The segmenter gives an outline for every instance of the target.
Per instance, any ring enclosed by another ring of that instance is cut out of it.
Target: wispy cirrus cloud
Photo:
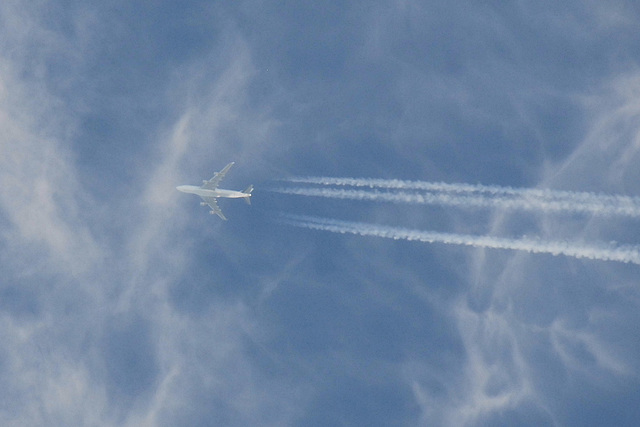
[[[229,425],[363,424],[483,425],[583,425],[605,414],[611,423],[633,425],[639,345],[628,325],[638,324],[635,265],[471,247],[461,251],[441,250],[443,246],[315,233],[263,222],[264,206],[275,202],[280,210],[309,209],[312,199],[261,193],[260,183],[276,175],[400,176],[432,185],[441,182],[496,182],[496,196],[512,203],[512,189],[567,212],[575,202],[581,215],[554,215],[550,209],[519,222],[521,207],[482,208],[483,217],[492,216],[487,233],[503,237],[519,227],[540,231],[538,244],[574,236],[577,243],[614,239],[635,243],[635,218],[594,214],[594,208],[620,203],[601,194],[638,195],[636,77],[610,78],[635,62],[634,7],[629,3],[520,3],[508,6],[438,2],[381,1],[332,6],[296,5],[283,10],[253,0],[225,3],[100,4],[41,1],[27,5],[11,0],[0,4],[0,179],[5,189],[0,197],[0,333],[2,425],[168,425],[214,423]],[[174,190],[177,184],[196,183],[233,159],[239,164],[228,185],[257,184],[256,201],[222,227]],[[338,193],[352,218],[385,224],[397,215],[398,206],[370,202],[366,211],[355,200],[380,197],[365,186]],[[470,214],[441,218],[442,206],[429,216],[458,236],[487,225],[468,222]],[[473,185],[456,189],[477,204],[488,203],[489,188]],[[410,206],[402,219],[419,232],[425,206]],[[598,193],[569,201],[558,193],[540,195],[541,187]]]
[[[78,93],[77,102],[64,102],[77,88],[97,88],[85,73],[91,69],[96,56],[73,51],[78,47],[101,49],[105,46],[87,46],[81,38],[86,30],[95,42],[102,42],[85,24],[95,11],[64,16],[76,30],[62,35],[59,28],[50,29],[38,10],[24,9],[15,2],[6,2],[1,6],[3,23],[0,67],[3,71],[0,87],[0,179],[5,189],[0,196],[3,228],[1,241],[3,280],[0,286],[3,302],[1,315],[3,368],[0,373],[6,386],[0,415],[3,425],[150,425],[197,423],[204,418],[226,424],[282,424],[296,416],[296,391],[284,382],[257,372],[246,348],[263,333],[244,304],[220,302],[197,314],[177,310],[169,295],[191,265],[193,245],[183,237],[188,217],[177,213],[175,185],[194,177],[184,171],[189,168],[211,168],[211,158],[253,151],[235,147],[220,136],[235,124],[256,118],[243,116],[244,91],[253,73],[249,50],[238,36],[224,58],[229,62],[212,73],[208,68],[217,51],[181,71],[180,77],[170,82],[173,88],[162,88],[175,103],[164,113],[173,120],[150,130],[149,138],[159,138],[131,162],[130,179],[102,174],[93,176],[91,165],[78,165],[79,154],[73,139],[92,135],[83,126],[84,114],[93,114],[93,94]],[[48,64],[58,58],[73,58],[64,80],[71,85],[62,87]],[[248,135],[270,125],[267,120],[245,127]],[[99,198],[93,192],[96,176],[116,179],[99,185]],[[51,4],[43,1],[41,6],[63,13]]]

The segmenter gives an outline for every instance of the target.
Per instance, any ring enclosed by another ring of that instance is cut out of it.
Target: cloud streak
[[[620,195],[610,195],[587,192],[578,192],[544,189],[533,189],[453,183],[353,178],[307,177],[286,179],[286,182],[331,186],[367,187],[369,190],[361,190],[319,187],[295,187],[291,188],[281,187],[271,189],[271,191],[285,194],[342,199],[375,201],[416,204],[453,206],[467,208],[498,208],[547,212],[560,212],[597,215],[602,216],[617,216],[640,217],[640,198]],[[379,189],[390,190],[395,191],[379,191]]]
[[[516,250],[532,253],[542,253],[554,255],[563,255],[578,258],[607,261],[615,261],[640,265],[640,246],[633,246],[629,245],[619,246],[603,243],[592,244],[525,238],[517,239],[500,237],[469,235],[419,230],[355,222],[337,220],[310,216],[304,216],[283,214],[280,219],[282,223],[293,226],[315,230],[327,231],[336,233],[387,238],[397,240],[417,241],[427,243],[438,243],[495,249]]]

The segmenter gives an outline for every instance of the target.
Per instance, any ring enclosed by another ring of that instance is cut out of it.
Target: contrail
[[[509,200],[528,199],[521,204],[533,206],[535,202],[559,202],[554,206],[571,205],[581,205],[573,212],[589,212],[601,215],[611,215],[640,216],[640,197],[634,197],[619,195],[611,195],[589,192],[580,192],[544,189],[503,187],[475,184],[433,182],[358,178],[304,177],[296,177],[285,180],[286,182],[311,184],[327,186],[339,186],[366,187],[374,189],[414,190],[475,195],[479,197],[495,197]]]
[[[486,193],[494,195],[509,195],[550,199],[589,200],[603,202],[612,202],[640,207],[640,197],[634,197],[619,195],[610,195],[590,192],[570,191],[530,188],[517,188],[506,186],[501,186],[476,184],[431,182],[388,179],[352,178],[318,177],[293,177],[282,181],[294,183],[305,183],[310,184],[378,188],[412,190],[438,191],[460,193]]]
[[[283,215],[280,219],[284,224],[305,228],[345,234],[353,234],[363,236],[373,236],[400,240],[417,241],[429,243],[439,243],[496,249],[517,250],[533,253],[543,253],[606,261],[615,261],[640,265],[640,246],[618,246],[602,243],[594,245],[586,245],[560,241],[550,241],[526,238],[516,239],[487,236],[453,234],[393,227],[356,222],[343,221],[309,216]]]
[[[601,216],[619,216],[640,217],[640,198],[636,203],[632,198],[621,196],[602,196],[590,193],[550,192],[547,198],[536,192],[546,190],[534,190],[520,189],[521,194],[511,192],[493,192],[484,194],[480,191],[463,191],[462,188],[475,187],[464,184],[436,184],[440,186],[454,187],[456,191],[442,189],[437,192],[425,192],[421,193],[401,191],[380,191],[375,189],[371,190],[347,189],[320,187],[283,187],[273,188],[268,191],[286,194],[328,198],[431,205],[438,205],[468,208],[498,208],[548,212],[588,213]],[[431,183],[413,183],[427,186]],[[378,180],[365,180],[372,183]],[[386,181],[391,185],[394,181]],[[524,198],[522,194],[530,194]]]

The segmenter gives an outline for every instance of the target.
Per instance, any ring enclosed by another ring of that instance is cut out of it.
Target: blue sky
[[[0,5],[0,323],[0,425],[176,426],[244,425],[631,426],[640,423],[640,267],[633,264],[324,232],[279,224],[278,212],[449,233],[590,243],[640,244],[639,219],[564,212],[478,209],[315,198],[268,192],[281,179],[300,176],[385,178],[640,195],[640,11],[634,1],[484,1],[362,1],[304,5],[299,2],[233,1],[82,2],[5,0]],[[219,202],[229,221],[208,215],[195,197],[177,192],[176,185],[200,183],[232,160],[236,165],[222,183],[229,189],[255,185],[252,207],[231,199]]]

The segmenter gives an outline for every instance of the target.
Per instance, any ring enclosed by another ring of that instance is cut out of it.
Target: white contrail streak
[[[286,182],[311,184],[329,186],[345,186],[400,190],[415,190],[437,192],[462,195],[466,194],[471,196],[509,200],[510,207],[514,207],[518,204],[510,201],[521,200],[519,208],[526,208],[542,202],[552,203],[550,210],[566,210],[561,206],[577,206],[569,211],[576,212],[589,212],[601,215],[615,215],[640,216],[640,197],[632,197],[620,195],[610,195],[587,192],[579,192],[545,189],[534,189],[454,183],[395,180],[356,178],[308,177],[294,177],[286,180]]]
[[[284,180],[285,182],[325,185],[379,188],[413,190],[439,191],[459,193],[485,193],[498,195],[502,194],[526,197],[532,197],[552,199],[592,200],[631,204],[635,206],[640,206],[640,197],[632,197],[620,195],[609,195],[590,192],[579,192],[547,189],[525,188],[476,184],[432,182],[389,179],[352,178],[317,177],[294,177]]]
[[[580,200],[576,197],[570,197],[562,198],[558,195],[547,198],[535,196],[523,197],[497,193],[483,194],[479,192],[465,194],[461,191],[424,192],[420,193],[401,191],[360,190],[319,187],[281,187],[269,190],[274,192],[293,195],[342,199],[401,203],[450,206],[468,208],[494,208],[515,209],[548,212],[588,213],[601,216],[621,216],[640,217],[640,202],[617,203],[612,200],[600,199],[598,195]],[[605,196],[609,197],[624,197],[622,196]]]
[[[640,265],[640,246],[618,246],[602,243],[591,245],[581,244],[559,241],[549,241],[526,238],[516,239],[487,236],[453,234],[392,227],[365,223],[342,221],[309,216],[283,215],[280,220],[289,225],[305,228],[345,234],[353,234],[363,236],[373,236],[400,240],[417,241],[429,243],[439,243],[496,249],[517,250],[533,253],[541,253],[607,261],[615,261]]]

